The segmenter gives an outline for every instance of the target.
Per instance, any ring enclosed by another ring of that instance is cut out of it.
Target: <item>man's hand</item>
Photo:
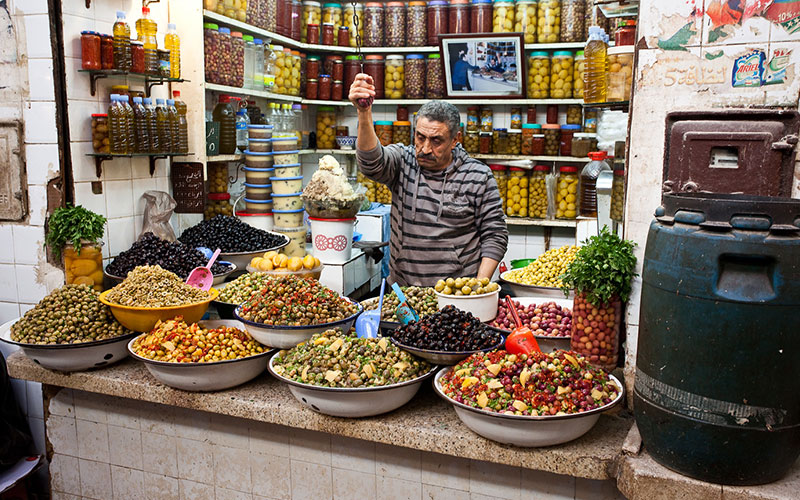
[[[371,108],[375,95],[375,88],[373,78],[369,75],[362,73],[355,75],[355,79],[349,91],[349,99],[359,111],[367,110]]]

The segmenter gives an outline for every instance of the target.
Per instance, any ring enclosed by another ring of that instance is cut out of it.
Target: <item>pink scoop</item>
[[[219,247],[214,253],[208,263],[205,267],[197,267],[191,271],[185,283],[205,291],[209,291],[213,284],[213,275],[211,268],[221,251]]]

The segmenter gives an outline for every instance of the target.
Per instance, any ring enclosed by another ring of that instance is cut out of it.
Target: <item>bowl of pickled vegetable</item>
[[[288,385],[293,396],[303,405],[317,412],[333,416],[354,418],[373,416],[392,411],[406,404],[418,391],[422,383],[435,373],[436,367],[403,351],[384,338],[361,338],[332,329],[314,335],[308,340],[288,350],[279,351],[270,361],[268,368],[271,374]]]
[[[434,380],[434,388],[438,395],[452,404],[460,420],[475,433],[497,442],[523,447],[536,447],[556,445],[576,439],[589,431],[595,424],[602,413],[612,408],[622,401],[624,390],[619,380],[612,375],[591,366],[586,359],[574,352],[562,351],[552,353],[510,354],[502,349],[486,353],[476,353],[455,366],[439,370]]]
[[[151,331],[133,338],[128,344],[128,350],[133,358],[144,363],[148,371],[160,382],[170,387],[188,391],[215,391],[230,388],[251,380],[265,370],[269,356],[275,351],[256,342],[245,330],[241,322],[229,320],[210,320],[187,324],[180,316],[166,321],[159,321]]]

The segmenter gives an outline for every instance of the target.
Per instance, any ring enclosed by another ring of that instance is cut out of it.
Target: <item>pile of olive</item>
[[[408,303],[421,318],[435,313],[438,311],[438,301],[433,288],[427,287],[422,287],[410,286],[408,287],[400,287]],[[395,313],[400,303],[394,291],[384,296],[381,312],[381,320],[395,322],[399,321]],[[376,297],[363,302],[362,304],[366,310],[373,310],[377,309],[379,299]]]
[[[401,344],[421,349],[463,352],[490,348],[499,344],[503,338],[500,332],[493,330],[470,313],[458,309],[450,304],[440,311],[417,322],[411,322],[396,329],[392,336]]]
[[[574,259],[579,249],[576,245],[571,245],[549,250],[541,255],[533,262],[523,268],[510,271],[505,275],[505,279],[511,282],[534,286],[551,287],[559,287],[563,284],[560,279]]]
[[[487,278],[462,277],[460,278],[448,278],[445,280],[439,280],[434,287],[436,291],[446,295],[454,295],[459,296],[470,295],[475,296],[494,292],[499,290],[499,284],[492,282]]]

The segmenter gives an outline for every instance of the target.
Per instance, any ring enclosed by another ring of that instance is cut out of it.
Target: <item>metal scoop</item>
[[[355,323],[356,333],[358,337],[367,338],[376,338],[379,336],[379,332],[381,317],[382,305],[385,287],[385,278],[384,278],[381,285],[379,301],[377,310],[368,310],[359,315]]]
[[[197,267],[192,270],[186,281],[187,284],[198,288],[205,291],[209,291],[213,284],[213,275],[211,268],[221,251],[219,247],[214,253],[208,263],[205,267]]]

